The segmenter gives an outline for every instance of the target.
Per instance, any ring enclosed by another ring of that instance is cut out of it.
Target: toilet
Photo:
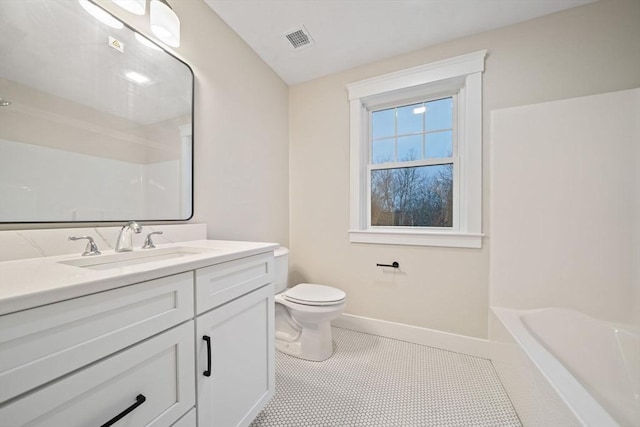
[[[346,306],[346,295],[343,291],[329,286],[305,283],[299,284],[291,288],[287,288],[288,278],[288,261],[289,249],[281,247],[274,251],[275,259],[275,348],[282,352],[298,358],[314,361],[322,361],[328,359],[333,353],[331,326],[331,321],[343,312]]]

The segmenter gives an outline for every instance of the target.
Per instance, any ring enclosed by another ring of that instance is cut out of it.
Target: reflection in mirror
[[[80,5],[87,0],[0,0],[0,162],[0,222],[49,222],[149,220],[185,220],[192,216],[192,183],[193,73],[187,65],[126,26],[108,26],[91,15]]]

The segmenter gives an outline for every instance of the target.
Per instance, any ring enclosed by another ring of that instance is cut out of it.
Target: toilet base
[[[321,362],[331,357],[333,353],[333,347],[331,327],[330,321],[325,321],[318,324],[303,325],[296,340],[291,339],[290,335],[285,333],[276,333],[275,346],[276,350],[295,357],[307,360]]]

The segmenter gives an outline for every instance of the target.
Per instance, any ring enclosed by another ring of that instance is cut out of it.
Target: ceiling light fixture
[[[95,18],[106,25],[113,28],[117,29],[121,29],[124,27],[123,23],[116,19],[108,13],[88,0],[78,0],[82,8]]]
[[[425,106],[421,106],[413,109],[413,114],[418,115],[418,114],[422,114],[426,112],[426,108]]]
[[[180,43],[180,23],[179,19],[166,0],[151,0],[150,5],[150,24],[152,32],[163,42],[172,47],[179,47]]]
[[[115,4],[128,11],[134,14],[139,15],[144,15],[146,11],[146,0],[112,0]]]

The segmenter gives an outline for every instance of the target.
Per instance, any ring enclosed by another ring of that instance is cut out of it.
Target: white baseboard
[[[342,314],[331,322],[333,326],[409,342],[478,357],[489,359],[490,355],[489,344],[488,340],[471,337],[425,328],[348,314]]]

